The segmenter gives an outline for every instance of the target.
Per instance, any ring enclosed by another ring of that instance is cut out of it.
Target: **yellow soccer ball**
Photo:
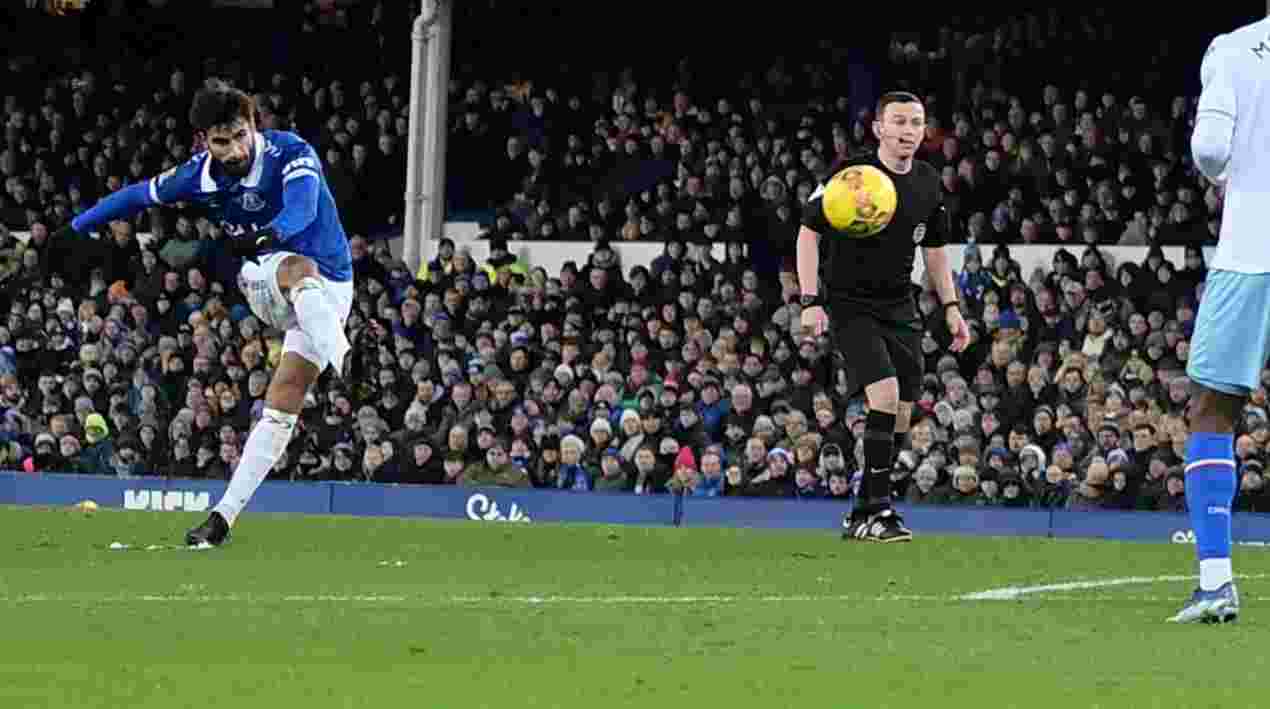
[[[836,229],[852,237],[869,237],[878,234],[889,224],[894,215],[897,204],[897,192],[893,181],[885,172],[871,165],[854,165],[845,168],[833,177],[825,186],[822,197],[822,208],[828,223]]]

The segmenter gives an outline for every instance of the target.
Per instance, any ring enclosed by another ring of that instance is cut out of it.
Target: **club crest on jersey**
[[[920,223],[914,230],[912,238],[915,244],[919,244],[924,240],[926,233],[926,227],[925,223]]]
[[[255,191],[245,191],[241,198],[241,204],[244,211],[255,212],[262,210],[266,206],[264,201]]]

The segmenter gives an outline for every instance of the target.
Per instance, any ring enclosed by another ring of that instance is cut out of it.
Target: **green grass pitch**
[[[214,709],[356,707],[736,708],[741,707],[1244,707],[1269,703],[1266,621],[1270,549],[1236,549],[1244,616],[1232,627],[1165,625],[1193,588],[1193,549],[1184,545],[920,536],[910,545],[844,543],[833,533],[428,521],[415,519],[245,515],[225,548],[199,552],[146,546],[174,544],[199,515],[0,507],[0,707],[209,707]],[[1020,595],[1012,600],[967,600],[963,596],[995,588],[1099,581]],[[1117,586],[1100,582],[1140,576]]]

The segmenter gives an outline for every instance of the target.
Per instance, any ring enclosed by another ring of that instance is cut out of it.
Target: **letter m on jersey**
[[[1264,39],[1256,46],[1250,49],[1259,60],[1264,60],[1266,53],[1270,52],[1270,47]]]

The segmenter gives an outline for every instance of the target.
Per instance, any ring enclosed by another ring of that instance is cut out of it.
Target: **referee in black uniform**
[[[909,427],[912,405],[919,395],[923,372],[923,359],[920,347],[924,326],[913,296],[912,277],[916,248],[921,247],[928,279],[943,306],[954,352],[963,350],[970,340],[944,246],[947,228],[938,172],[928,163],[913,158],[924,137],[925,109],[918,96],[903,91],[884,94],[877,103],[873,130],[880,143],[876,152],[849,159],[834,168],[834,176],[850,165],[872,165],[892,178],[898,198],[895,216],[879,234],[862,238],[840,233],[827,223],[822,206],[823,184],[805,204],[797,244],[797,262],[804,329],[818,335],[828,330],[845,361],[853,393],[863,388],[868,406],[864,444],[865,466],[857,502],[843,522],[844,538],[885,542],[910,541],[912,534],[892,507],[889,492],[895,446]]]

